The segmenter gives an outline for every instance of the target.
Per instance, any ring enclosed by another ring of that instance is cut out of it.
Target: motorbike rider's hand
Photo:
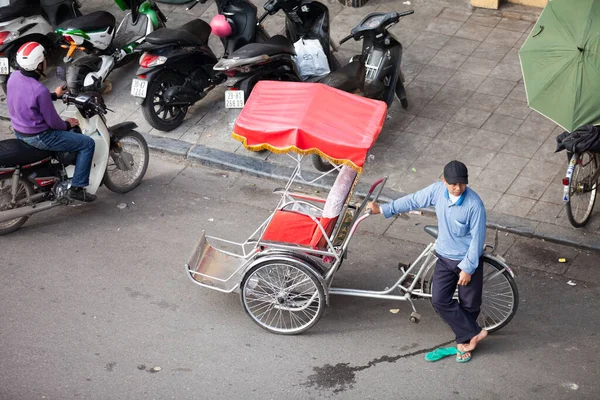
[[[55,90],[54,92],[59,100],[63,94],[65,90],[64,91],[63,86],[58,86]]]
[[[69,123],[71,128],[72,128],[79,125],[79,121],[75,118],[69,118],[65,121]]]
[[[380,214],[381,212],[381,210],[378,204],[374,202],[370,202],[366,207],[367,211],[371,210],[371,215]]]

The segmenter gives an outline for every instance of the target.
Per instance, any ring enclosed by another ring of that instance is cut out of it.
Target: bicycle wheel
[[[569,184],[569,199],[566,203],[567,216],[571,224],[575,227],[582,227],[588,222],[592,212],[596,198],[597,186],[596,180],[591,180],[598,168],[596,156],[592,153],[586,152],[580,154],[575,164],[574,169]]]
[[[318,322],[325,308],[325,296],[323,287],[313,272],[301,263],[290,260],[272,260],[254,267],[246,274],[241,286],[241,299],[244,309],[253,321],[263,328],[273,333],[291,335],[306,331]]]
[[[496,261],[484,255],[483,270],[483,289],[481,310],[477,321],[479,325],[490,333],[494,333],[508,324],[515,315],[518,308],[519,298],[518,290],[514,279],[507,270],[502,271],[504,267]],[[426,293],[431,293],[432,287],[432,280],[430,279],[427,283]],[[454,293],[454,298],[458,301],[458,289]],[[432,308],[435,308],[431,302]]]

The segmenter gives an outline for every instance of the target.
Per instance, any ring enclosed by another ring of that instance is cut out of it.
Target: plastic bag
[[[297,55],[293,58],[299,70],[302,79],[305,80],[313,76],[320,76],[328,74],[330,71],[329,64],[320,41],[316,39],[302,39],[302,38],[294,43],[295,51]]]

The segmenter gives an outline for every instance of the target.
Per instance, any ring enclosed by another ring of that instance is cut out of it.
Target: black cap
[[[453,160],[447,164],[444,168],[444,178],[447,184],[454,184],[461,183],[468,184],[468,171],[466,166],[461,161]]]

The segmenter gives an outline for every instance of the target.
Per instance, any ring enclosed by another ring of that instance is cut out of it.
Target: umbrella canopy
[[[569,131],[587,123],[596,124],[600,123],[600,0],[550,0],[520,50],[519,54],[528,102],[529,106]]]
[[[268,81],[261,81],[254,88],[247,102],[235,123],[233,137],[241,141],[247,149],[255,151],[268,150],[277,153],[295,152],[301,154],[317,154],[338,164],[345,164],[361,172],[368,151],[376,140],[382,128],[387,112],[386,103],[357,96],[317,83],[303,83]]]

